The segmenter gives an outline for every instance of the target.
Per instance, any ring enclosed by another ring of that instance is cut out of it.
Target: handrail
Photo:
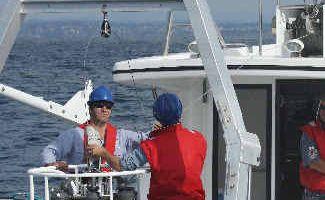
[[[39,171],[37,167],[36,169],[27,170],[29,175],[40,176],[54,177],[61,178],[75,178],[94,177],[111,177],[122,176],[135,175],[144,174],[148,172],[148,169],[139,169],[132,171],[125,171],[115,172],[117,171],[104,173],[103,172],[95,173],[80,173],[74,174],[76,173],[71,174],[65,173],[59,170],[47,169],[43,171],[40,170]]]

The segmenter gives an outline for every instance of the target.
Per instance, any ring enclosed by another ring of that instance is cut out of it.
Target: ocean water
[[[153,120],[151,108],[153,100],[150,87],[137,88],[113,83],[111,71],[115,62],[138,57],[158,55],[162,54],[166,24],[152,22],[148,24],[135,22],[129,23],[124,22],[112,23],[112,36],[107,39],[101,38],[99,34],[100,22],[93,20],[74,20],[69,22],[65,20],[51,20],[50,23],[40,18],[33,18],[26,21],[7,60],[5,67],[0,75],[0,82],[36,96],[41,96],[45,99],[64,104],[74,93],[83,88],[83,81],[87,78],[92,79],[95,86],[106,85],[113,90],[116,105],[113,110],[111,120],[116,126],[134,130],[140,130],[144,131],[150,129]],[[2,96],[0,97],[0,199],[11,196],[16,193],[28,191],[28,178],[26,172],[29,168],[40,166],[40,151],[62,131],[73,126],[71,123],[63,120]],[[255,23],[238,24],[221,24],[220,28],[227,42],[242,42],[251,45],[256,43],[257,32]],[[187,44],[194,40],[190,28],[183,27],[175,30],[172,39],[171,52],[185,52]],[[270,33],[270,25],[266,23],[265,28],[264,43],[274,42],[274,38]]]

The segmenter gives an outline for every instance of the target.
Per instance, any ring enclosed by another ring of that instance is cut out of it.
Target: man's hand
[[[153,125],[152,130],[155,131],[160,129],[164,126],[162,124],[157,121],[155,121]]]
[[[101,147],[97,145],[88,145],[88,147],[90,155],[98,157],[106,158],[104,159],[110,164],[112,168],[118,171],[121,171],[120,161],[118,157],[112,155],[103,147]]]
[[[93,145],[88,145],[88,151],[91,156],[100,157],[105,157],[106,155],[106,149],[103,147],[101,147],[95,144],[91,144]]]
[[[68,164],[64,161],[56,161],[58,162],[49,163],[45,165],[46,167],[49,166],[55,166],[58,170],[65,171],[65,172],[68,171]]]
[[[322,159],[317,160],[319,161],[313,161],[309,166],[309,168],[313,169],[323,174],[325,174],[325,161]]]

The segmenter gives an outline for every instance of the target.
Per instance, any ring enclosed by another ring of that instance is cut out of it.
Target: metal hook
[[[101,27],[101,37],[105,37],[106,38],[110,36],[111,34],[111,27],[109,23],[108,16],[108,12],[106,10],[107,5],[103,5],[102,8],[103,17],[103,21]]]

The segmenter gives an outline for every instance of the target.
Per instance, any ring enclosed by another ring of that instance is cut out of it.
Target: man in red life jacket
[[[318,107],[316,116],[316,120],[307,124],[300,128],[302,134],[300,144],[301,153],[302,161],[300,165],[300,180],[301,184],[305,189],[303,197],[304,200],[318,200],[325,199],[325,98],[321,98]]]
[[[85,163],[85,157],[87,149],[87,143],[91,141],[90,148],[96,148],[98,151],[96,156],[102,157],[106,151],[116,156],[120,157],[124,154],[131,153],[135,146],[138,146],[140,141],[147,138],[146,134],[142,133],[138,133],[122,129],[116,129],[109,121],[114,103],[111,91],[104,86],[100,86],[93,91],[90,96],[88,101],[90,117],[89,121],[81,125],[61,133],[52,143],[45,147],[42,153],[42,161],[45,166],[56,166],[62,170],[66,170],[69,163],[73,165]],[[105,167],[103,171],[108,171]]]
[[[139,147],[130,154],[120,159],[108,153],[106,155],[106,159],[110,161],[112,166],[117,170],[133,170],[144,165],[147,161],[150,165],[151,173],[150,188],[148,198],[150,200],[205,200],[205,193],[203,189],[201,178],[200,178],[206,154],[206,141],[200,132],[189,130],[182,126],[180,122],[182,111],[182,105],[177,95],[166,93],[159,96],[154,104],[153,109],[154,117],[158,120],[162,127],[150,133],[149,139],[142,141]]]

